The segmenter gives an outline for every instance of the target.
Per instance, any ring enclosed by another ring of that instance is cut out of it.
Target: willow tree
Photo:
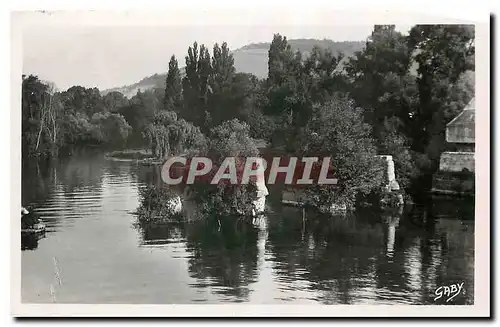
[[[196,149],[200,150],[204,150],[206,146],[206,141],[205,136],[201,133],[200,129],[182,118],[178,119],[176,113],[172,111],[161,110],[154,115],[152,122],[146,128],[144,133],[150,145],[153,155],[158,158],[164,158],[169,155],[174,154],[181,154],[188,150]]]
[[[155,157],[159,158],[163,158],[170,153],[170,138],[169,125],[174,124],[177,119],[177,115],[172,111],[167,111],[164,110],[156,112],[152,121],[146,128],[144,133],[151,147],[152,153]]]

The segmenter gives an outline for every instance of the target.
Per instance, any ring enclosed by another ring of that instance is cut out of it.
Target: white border
[[[490,245],[489,229],[490,225],[489,168],[489,17],[487,12],[468,11],[468,15],[456,15],[448,4],[448,17],[418,14],[414,12],[386,11],[363,10],[333,11],[327,7],[303,8],[291,8],[277,15],[275,11],[267,11],[261,7],[236,9],[232,6],[224,6],[225,10],[209,11],[186,9],[173,9],[168,12],[150,11],[105,12],[101,11],[40,14],[13,13],[11,24],[11,113],[10,117],[11,135],[11,168],[10,173],[11,193],[11,313],[15,316],[105,316],[126,317],[149,316],[155,317],[236,316],[248,317],[263,316],[282,316],[375,317],[400,316],[414,317],[431,316],[454,317],[471,316],[482,317],[490,315],[490,265],[489,261]],[[303,24],[326,25],[381,24],[450,23],[476,23],[476,123],[481,127],[476,129],[476,166],[478,173],[476,177],[476,215],[475,297],[475,304],[471,306],[417,306],[395,305],[390,306],[340,305],[206,305],[84,305],[62,304],[21,304],[20,299],[20,247],[18,209],[20,205],[20,118],[19,114],[22,54],[21,34],[25,24],[58,24],[62,26],[70,24],[113,25],[168,25],[191,24],[246,25],[269,24],[270,20],[276,25]],[[449,15],[462,18],[453,19]],[[474,19],[464,20],[466,16]],[[51,21],[46,20],[50,15]]]

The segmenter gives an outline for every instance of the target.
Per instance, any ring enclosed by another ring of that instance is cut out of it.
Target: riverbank
[[[438,172],[433,176],[431,194],[442,195],[451,195],[459,197],[475,197],[475,174],[472,172],[444,172],[440,171],[442,172]]]
[[[140,160],[154,158],[150,150],[142,149],[125,149],[127,150],[122,150],[110,152],[105,155],[108,158],[123,160]]]
[[[157,158],[152,155],[151,151],[144,149],[126,149],[128,150],[115,151],[105,154],[106,159],[115,161],[134,162],[143,165],[161,165],[163,162],[163,160]]]

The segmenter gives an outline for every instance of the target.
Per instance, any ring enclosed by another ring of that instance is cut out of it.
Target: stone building
[[[475,160],[475,101],[473,98],[463,111],[446,125],[446,137],[447,147],[450,151],[443,152],[440,158],[440,163],[439,170],[445,172],[456,172],[467,171],[474,172]]]
[[[432,191],[435,193],[448,194],[474,194],[475,166],[475,99],[473,98],[460,114],[450,121],[446,127],[446,146],[447,150],[440,155],[439,172],[435,174],[433,181],[433,187]]]

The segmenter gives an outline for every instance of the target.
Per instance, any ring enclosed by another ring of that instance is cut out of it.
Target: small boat
[[[28,211],[26,208],[22,207],[21,210],[21,219],[28,219],[28,223],[24,222],[21,223],[21,233],[23,234],[44,233],[46,229],[46,225],[45,224],[42,220],[38,218],[36,214],[33,212]]]
[[[36,224],[29,228],[21,229],[21,233],[25,234],[30,233],[41,233],[45,232],[46,228],[46,225],[42,222],[40,222]]]

